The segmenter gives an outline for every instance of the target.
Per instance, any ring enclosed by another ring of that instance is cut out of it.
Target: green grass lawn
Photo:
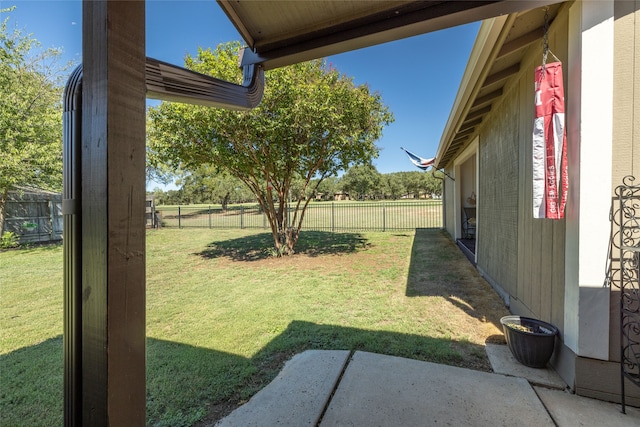
[[[486,338],[497,333],[498,314],[487,315],[482,310],[504,310],[496,295],[484,301],[492,293],[449,240],[439,231],[388,233],[345,233],[303,232],[295,256],[279,259],[267,257],[271,234],[244,230],[163,229],[147,233],[147,424],[154,426],[187,426],[216,420],[231,408],[244,401],[270,381],[291,356],[306,349],[337,349],[362,350],[481,369],[488,369],[483,347]],[[49,246],[0,252],[0,426],[50,426],[62,424],[62,246]],[[472,276],[477,283],[462,283]],[[447,264],[466,269],[461,273]]]

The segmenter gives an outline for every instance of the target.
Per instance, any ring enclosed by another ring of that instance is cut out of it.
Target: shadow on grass
[[[302,231],[295,249],[296,253],[314,257],[323,255],[338,254],[347,254],[365,250],[371,245],[361,233],[336,233],[320,231]],[[271,233],[261,233],[238,238],[210,243],[205,250],[195,254],[207,259],[220,258],[227,258],[237,261],[256,261],[272,257],[273,238]]]
[[[318,324],[301,321],[292,321],[287,328],[251,358],[206,348],[152,338],[147,338],[147,425],[175,427],[197,425],[211,425],[237,407],[270,382],[282,368],[285,362],[297,353],[310,349],[341,350],[358,350],[466,367],[469,356],[484,359],[483,347],[467,342],[459,342],[416,335]],[[0,356],[0,369],[2,381],[2,392],[0,396],[0,425],[18,425],[41,426],[62,425],[63,412],[63,360],[62,337],[58,336],[45,342]]]
[[[0,355],[0,426],[58,426],[63,425],[63,349],[62,334],[56,337],[48,339],[36,345],[19,349],[7,354]]]
[[[441,296],[471,317],[484,321],[491,321],[499,330],[503,329],[499,321],[501,316],[507,314],[503,301],[480,275],[476,269],[452,241],[444,230],[422,229],[417,229],[415,234],[410,263],[406,290],[406,296],[410,297]]]
[[[157,340],[148,340],[148,370],[147,374],[148,404],[148,425],[184,425],[176,414],[191,421],[201,414],[206,413],[194,426],[212,425],[248,399],[275,378],[285,362],[298,353],[311,349],[334,350],[358,350],[460,366],[468,366],[468,357],[476,357],[479,361],[485,358],[484,347],[467,342],[460,342],[417,335],[382,331],[375,331],[331,325],[324,325],[303,321],[293,321],[250,359],[213,350]]]

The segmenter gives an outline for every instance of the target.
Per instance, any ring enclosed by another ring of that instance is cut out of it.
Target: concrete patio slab
[[[564,390],[567,386],[557,373],[551,367],[543,368],[531,368],[521,364],[513,356],[507,345],[486,344],[485,349],[493,370],[495,373],[527,379],[531,384],[544,386],[550,388]]]
[[[541,427],[555,425],[531,386],[525,379],[396,357],[357,351],[352,358],[329,405],[320,425],[324,427],[337,426],[414,426],[449,425],[508,426],[521,425]]]
[[[535,387],[536,392],[558,426],[596,426],[619,427],[636,427],[640,426],[640,409],[627,406],[625,415],[620,412],[621,405],[588,398],[576,395],[566,391],[552,390],[541,387]]]
[[[350,352],[338,350],[334,351],[308,350],[295,356],[285,364],[284,368],[272,382],[254,396],[245,404],[220,421],[216,426],[241,426],[245,427],[256,426],[288,426],[295,427],[316,425],[339,379],[344,367],[348,360]]]

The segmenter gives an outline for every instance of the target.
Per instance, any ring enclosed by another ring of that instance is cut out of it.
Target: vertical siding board
[[[532,235],[528,237],[532,242],[532,250],[529,256],[528,261],[529,265],[528,269],[530,274],[524,285],[525,289],[522,302],[524,304],[538,316],[539,316],[538,306],[537,308],[533,300],[535,294],[540,292],[539,276],[543,268],[544,268],[541,263],[541,253],[543,249],[542,232],[542,220],[529,220],[532,226]]]
[[[560,328],[561,332],[565,329],[563,327],[564,321],[564,293],[565,271],[564,267],[565,247],[565,222],[554,222],[553,251],[553,259],[556,261],[552,263],[552,280],[553,286],[551,290],[551,306],[550,322]]]
[[[550,261],[549,268],[551,275],[551,287],[549,290],[549,301],[548,306],[550,311],[543,314],[550,317],[544,317],[563,331],[564,316],[565,262],[565,245],[566,221],[552,221],[552,232],[549,250],[553,255]],[[569,9],[564,9],[565,13],[561,14],[556,18],[557,24],[553,26],[551,33],[551,44],[553,51],[563,63],[566,69],[566,62],[568,54],[568,14],[565,12]],[[564,84],[565,88],[569,88],[568,81],[569,74],[565,71],[564,76]],[[565,92],[565,101],[570,102],[571,98],[570,93]],[[533,74],[531,78],[533,82]]]
[[[545,247],[540,252],[540,263],[541,267],[538,275],[539,279],[538,285],[540,290],[539,295],[537,295],[535,301],[538,305],[533,309],[540,314],[540,317],[544,319],[551,319],[551,306],[553,283],[553,270],[556,263],[553,249],[554,247],[554,238],[553,234],[555,227],[555,221],[549,220],[544,220],[542,226],[542,241],[545,242]]]
[[[634,168],[634,155],[633,151],[634,131],[638,130],[638,113],[633,105],[639,105],[640,97],[638,93],[639,79],[634,75],[640,64],[638,41],[639,22],[637,10],[640,2],[616,2],[614,7],[616,18],[614,30],[614,94],[613,141],[614,147],[612,184],[614,188],[622,182],[623,177],[632,173]],[[630,44],[629,39],[635,41]],[[639,166],[635,166],[636,172]]]
[[[635,50],[633,54],[634,62],[632,69],[633,76],[632,77],[634,95],[632,101],[632,105],[640,106],[640,0],[635,0],[634,25],[633,32],[631,39]],[[640,177],[640,107],[633,109],[633,114],[631,122],[633,127],[632,131],[631,146],[633,163],[631,172],[635,177]]]
[[[521,120],[528,122],[527,133],[523,134],[526,154],[525,155],[526,168],[525,177],[526,197],[523,201],[525,213],[524,218],[524,223],[530,232],[523,237],[531,242],[530,250],[525,259],[527,275],[524,283],[520,284],[524,290],[521,296],[521,302],[537,317],[541,317],[541,300],[543,293],[544,274],[546,270],[543,258],[546,237],[544,224],[547,220],[535,220],[532,213],[533,209],[532,204],[532,132],[534,113],[533,83],[534,79],[534,70],[540,60],[541,52],[537,48],[534,53],[530,55],[526,63],[521,67],[525,70],[521,75],[523,85],[522,102],[525,113]]]
[[[482,218],[482,237],[478,242],[480,256],[478,261],[482,268],[486,272],[510,294],[515,294],[518,276],[518,199],[519,186],[518,173],[518,140],[517,107],[518,97],[516,91],[511,91],[504,99],[503,103],[497,107],[488,124],[486,134],[480,137],[481,149],[479,149],[481,177],[481,187],[478,218]]]
[[[525,79],[520,78],[518,82],[517,86],[520,93],[519,97],[521,101],[518,106],[519,116],[519,139],[518,143],[519,151],[519,177],[518,222],[519,226],[518,243],[518,274],[516,290],[516,297],[522,294],[524,290],[523,285],[529,273],[529,265],[526,261],[531,251],[531,240],[525,237],[531,235],[531,228],[530,223],[526,220],[527,216],[526,201],[530,194],[526,178],[527,164],[526,160],[528,144],[527,145],[526,129],[528,121],[526,119],[529,109],[525,106],[526,100],[525,94],[527,89],[531,90],[528,84],[526,86]]]
[[[455,184],[452,180],[445,176],[443,182],[444,186],[444,190],[443,205],[446,229],[451,236],[455,238],[455,221],[454,196]],[[450,168],[446,173],[453,177],[451,168]]]

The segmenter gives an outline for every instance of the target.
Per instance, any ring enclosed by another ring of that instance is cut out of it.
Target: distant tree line
[[[347,196],[351,200],[397,200],[405,198],[439,198],[442,194],[442,174],[436,171],[435,173],[415,171],[380,174],[374,166],[366,165],[362,166],[352,166],[342,177],[329,177],[324,179],[313,193],[303,191],[304,182],[291,182],[291,199],[310,198],[320,201],[334,200],[336,195]],[[176,180],[179,189],[164,191],[158,187],[152,192],[157,205],[220,204],[224,209],[229,204],[256,202],[255,196],[242,181],[226,173],[216,173],[213,167],[202,167]]]

